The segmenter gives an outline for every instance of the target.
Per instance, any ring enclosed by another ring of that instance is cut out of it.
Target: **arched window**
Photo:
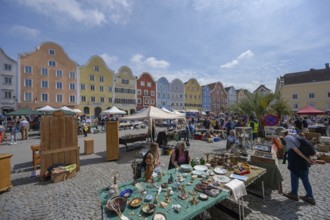
[[[84,107],[83,112],[84,110],[84,114],[90,114],[90,112],[89,107]]]

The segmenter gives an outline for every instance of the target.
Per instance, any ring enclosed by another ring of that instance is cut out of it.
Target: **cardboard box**
[[[255,150],[253,150],[251,156],[251,160],[252,162],[261,163],[272,164],[276,164],[276,155],[275,157],[274,152],[267,152]]]

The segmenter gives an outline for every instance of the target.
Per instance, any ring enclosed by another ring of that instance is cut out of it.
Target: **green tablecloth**
[[[275,190],[279,189],[279,187],[283,179],[278,167],[277,164],[258,163],[256,162],[249,161],[249,164],[264,168],[267,170],[263,177],[264,185],[264,186],[273,190]],[[257,182],[260,181],[259,179]]]
[[[198,197],[200,193],[197,191],[196,199],[200,202],[196,205],[191,205],[189,201],[193,198],[188,192],[192,190],[197,183],[201,183],[199,178],[195,179],[192,185],[188,186],[187,184],[191,178],[189,173],[182,184],[184,184],[186,193],[189,194],[189,199],[181,200],[178,196],[178,192],[174,190],[174,193],[171,197],[171,201],[166,208],[161,208],[157,206],[155,213],[160,212],[166,215],[167,219],[178,219],[182,220],[186,219],[190,219],[194,217],[213,206],[217,203],[227,198],[230,194],[226,191],[222,191],[217,197],[209,197],[208,200],[204,201],[199,200]],[[152,219],[153,215],[145,215],[141,209],[144,203],[148,203],[144,201],[139,208],[133,208],[128,205],[123,213],[126,217],[133,219],[138,219],[140,214],[142,218]],[[99,195],[104,212],[107,219],[118,219],[118,217],[113,213],[109,211],[106,207],[106,203],[108,199],[108,191],[101,189],[99,191]],[[120,191],[127,189],[133,189],[133,194],[129,197],[129,201],[130,200],[136,197],[141,197],[141,194],[131,182],[120,185]],[[167,182],[171,172],[174,179],[176,176],[175,169],[170,170],[163,176],[161,181],[156,181],[157,186],[160,186],[161,183]],[[158,190],[154,187],[152,188],[145,188],[154,198]],[[171,208],[173,204],[179,204],[182,208],[180,213],[176,212]],[[159,196],[158,205],[162,200],[163,202],[166,192],[162,191]],[[173,184],[168,185],[173,187]],[[134,212],[134,215],[131,213]]]

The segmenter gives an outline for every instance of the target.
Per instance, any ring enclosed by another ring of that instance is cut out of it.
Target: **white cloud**
[[[254,53],[251,52],[251,50],[248,50],[242,53],[238,56],[238,59],[242,59],[249,58],[254,56]]]
[[[88,0],[46,0],[48,1],[40,0],[19,0],[22,4],[29,7],[34,9],[40,13],[45,15],[51,18],[56,22],[61,22],[71,20],[85,25],[90,26],[96,25],[97,26],[105,24],[110,21],[114,23],[123,23],[125,24],[128,18],[131,13],[130,3],[128,0],[124,1],[112,0],[103,1],[99,0],[94,1]]]
[[[101,54],[100,56],[105,62],[108,66],[109,67],[111,68],[117,64],[118,58],[117,56],[112,56],[106,53]]]
[[[144,68],[163,69],[167,69],[170,65],[170,63],[164,60],[158,60],[154,57],[149,57],[145,59],[143,55],[141,54],[136,54],[131,58],[131,62],[137,66],[139,68]]]
[[[240,63],[236,60],[232,60],[231,62],[221,65],[220,68],[231,68],[239,64]]]
[[[235,59],[227,63],[220,66],[220,68],[232,68],[238,65],[239,64],[239,60],[242,60],[250,58],[254,56],[254,53],[250,51],[252,50],[248,50],[242,53]]]
[[[25,36],[33,38],[39,37],[38,36],[40,33],[41,32],[37,29],[27,27],[23,26],[13,26],[10,31],[14,34],[18,34],[27,37]]]

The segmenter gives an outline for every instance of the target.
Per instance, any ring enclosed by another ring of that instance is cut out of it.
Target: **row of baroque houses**
[[[191,110],[219,112],[223,112],[231,105],[237,102],[245,94],[246,90],[236,90],[233,86],[225,88],[221,82],[217,82],[207,85],[201,86],[196,79],[192,78],[184,82],[177,78],[169,82],[166,77],[161,77],[156,82],[150,73],[144,72],[138,77],[134,76],[132,70],[126,66],[120,67],[117,73],[107,67],[103,59],[98,56],[93,56],[83,65],[79,65],[69,57],[61,46],[53,42],[46,42],[41,44],[32,52],[19,54],[17,62],[8,56],[0,48],[1,76],[3,80],[1,87],[1,95],[0,100],[2,113],[22,108],[36,109],[48,105],[57,108],[65,106],[73,108],[78,108],[87,115],[98,116],[100,112],[115,106],[130,114],[149,105],[166,108],[172,110]]]

